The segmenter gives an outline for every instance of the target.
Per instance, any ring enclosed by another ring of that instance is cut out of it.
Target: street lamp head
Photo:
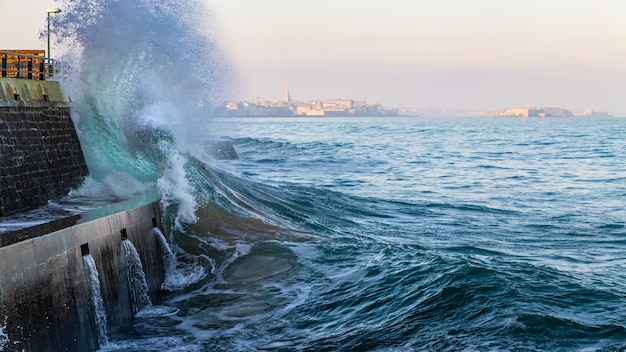
[[[50,14],[56,14],[61,12],[61,9],[54,7],[56,8],[49,8],[46,10],[47,16],[47,28],[48,26],[47,34],[48,54],[47,63],[48,67],[47,67],[49,78],[52,73],[51,57],[50,52]]]

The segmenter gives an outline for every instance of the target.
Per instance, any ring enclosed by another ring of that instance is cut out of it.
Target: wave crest
[[[188,161],[191,155],[197,152],[197,140],[208,135],[206,120],[212,116],[211,104],[228,95],[232,74],[230,64],[216,42],[210,26],[211,12],[203,1],[149,0],[126,1],[112,0],[61,0],[60,5],[64,11],[51,19],[61,53],[62,73],[64,88],[74,103],[73,112],[92,181],[101,184],[82,192],[100,192],[115,199],[145,191],[146,185],[156,187],[166,205],[175,205],[178,210],[177,221],[194,222],[197,202],[188,174]],[[122,180],[120,185],[111,180]]]

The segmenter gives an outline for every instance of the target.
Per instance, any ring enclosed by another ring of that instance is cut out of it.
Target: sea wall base
[[[99,348],[96,323],[86,269],[81,257],[87,253],[93,257],[100,276],[102,296],[107,316],[109,333],[114,333],[132,317],[131,295],[122,241],[124,237],[132,241],[138,252],[146,275],[149,291],[153,295],[159,290],[165,274],[159,244],[153,232],[153,228],[160,225],[161,216],[159,202],[154,202],[82,222],[73,226],[6,246],[0,248],[0,332],[8,337],[8,341],[0,341],[6,351],[94,351]]]

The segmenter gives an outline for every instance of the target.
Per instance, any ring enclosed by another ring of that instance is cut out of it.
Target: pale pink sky
[[[205,0],[214,11],[206,16],[207,22],[217,23],[217,36],[239,72],[239,90],[236,98],[253,98],[259,96],[274,99],[282,98],[285,81],[289,81],[293,98],[304,100],[320,98],[352,98],[376,101],[389,106],[438,107],[478,109],[493,109],[525,105],[558,106],[575,110],[589,108],[626,116],[626,0],[534,0],[514,1],[492,0],[253,0]],[[57,6],[53,0],[0,0],[0,30],[11,34],[0,39],[0,47],[8,49],[45,48],[45,41],[38,38],[39,31],[45,28],[45,8]]]

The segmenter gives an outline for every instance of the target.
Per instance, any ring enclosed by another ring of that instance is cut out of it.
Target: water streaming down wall
[[[95,322],[97,329],[99,346],[102,347],[108,343],[107,320],[106,314],[102,297],[101,284],[95,262],[91,255],[87,253],[88,254],[83,255],[83,260],[85,264],[85,269],[87,272],[87,277],[90,290],[91,298],[93,305]]]
[[[149,289],[146,278],[140,258],[136,248],[131,241],[123,238],[122,243],[124,249],[128,273],[129,284],[131,296],[131,301],[134,315],[143,309],[152,305],[149,295]]]

